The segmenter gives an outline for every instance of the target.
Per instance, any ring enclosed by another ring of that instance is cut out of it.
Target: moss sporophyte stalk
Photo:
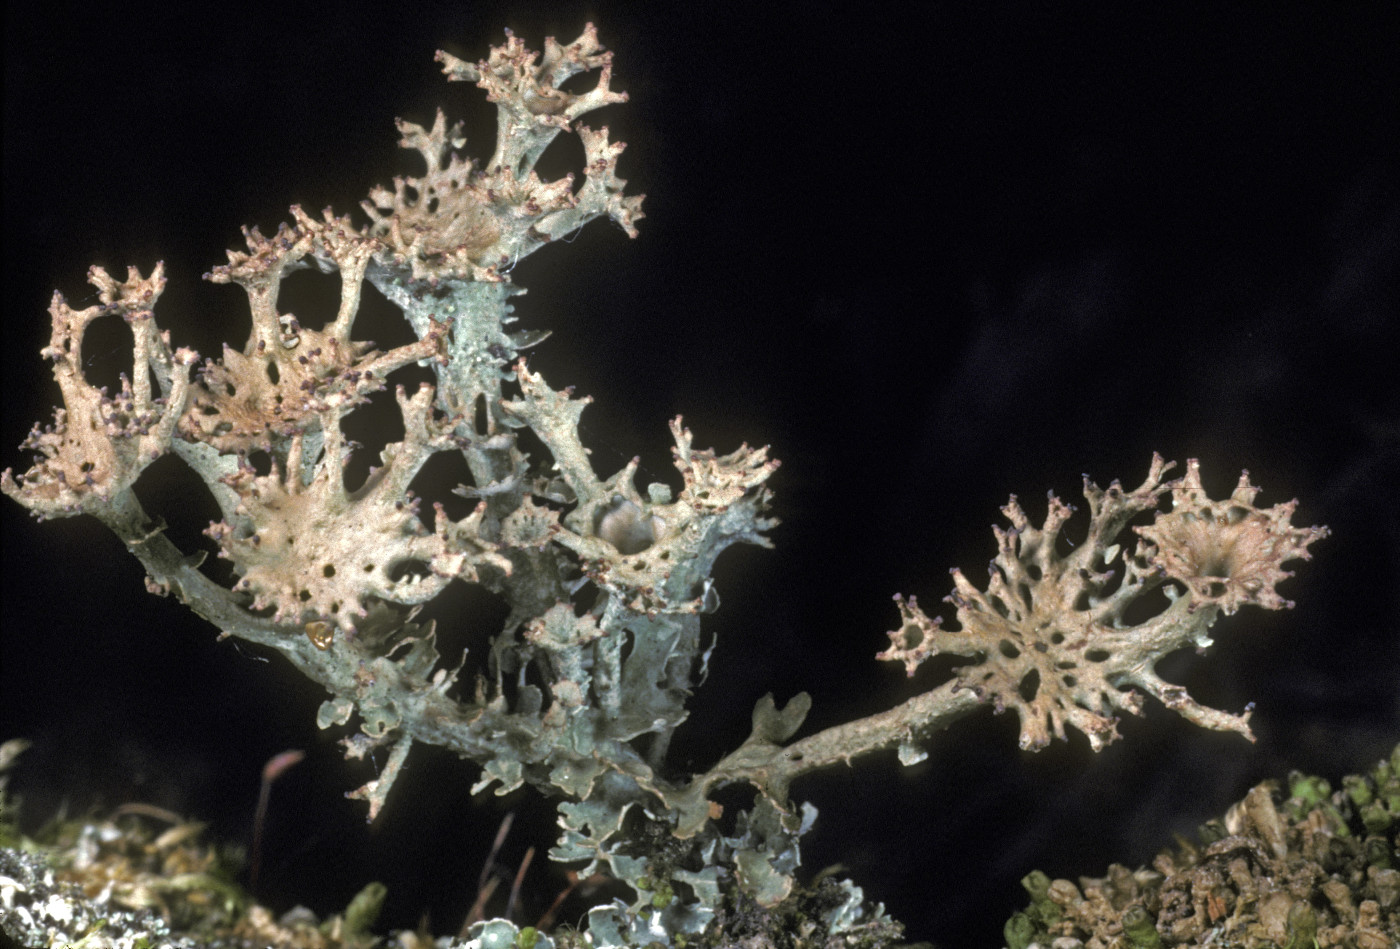
[[[907,765],[925,759],[928,736],[986,705],[1018,716],[1021,747],[1036,750],[1076,729],[1098,750],[1116,739],[1119,714],[1142,714],[1150,696],[1197,725],[1251,738],[1250,712],[1212,709],[1157,675],[1156,662],[1183,647],[1207,648],[1217,620],[1246,606],[1289,607],[1275,587],[1327,529],[1291,525],[1296,501],[1261,508],[1247,474],[1226,499],[1210,499],[1194,459],[1171,481],[1174,464],[1154,455],[1137,487],[1083,481],[1085,506],[1071,546],[1060,541],[1075,509],[1054,497],[1039,524],[1011,497],[985,589],[954,570],[951,624],[898,596],[899,623],[877,658],[902,664],[911,677],[936,655],[964,658],[944,682],[877,715],[803,734],[810,696],[764,697],[754,706],[750,737],[706,771],[686,775],[667,752],[716,645],[704,619],[719,603],[712,568],[731,544],[771,545],[770,485],[779,466],[766,447],[702,448],[678,416],[668,428],[682,487],[636,483],[638,461],[599,473],[579,433],[588,398],[549,385],[522,354],[549,334],[515,325],[511,271],[519,261],[603,217],[636,238],[643,205],[616,172],[624,145],[581,119],[628,96],[613,88],[612,61],[590,24],[576,40],[532,51],[514,34],[477,63],[437,53],[448,80],[475,82],[499,111],[495,151],[483,165],[461,156],[464,135],[439,112],[430,127],[399,121],[400,145],[421,155],[424,172],[369,191],[362,220],[294,207],[274,236],[245,230],[247,246],[205,276],[246,292],[253,326],[246,343],[210,359],[173,345],[156,318],[166,270],[88,273],[99,302],[79,310],[55,293],[47,348],[64,404],[23,443],[37,457],[27,472],[3,474],[3,491],[41,519],[90,514],[111,529],[145,568],[149,590],[184,602],[226,636],[273,648],[327,693],[316,724],[342,732],[345,756],[377,763],[377,777],[350,793],[376,818],[416,743],[447,748],[481,768],[474,790],[532,787],[558,801],[560,833],[549,859],[623,882],[630,894],[592,908],[584,937],[482,920],[461,938],[469,946],[722,946],[767,924],[791,945],[876,946],[897,943],[902,928],[852,882],[828,876],[801,887],[799,842],[817,815],[792,792],[807,772],[890,749]],[[206,531],[234,576],[222,586],[171,540],[132,489],[145,468],[171,454],[201,478],[221,515]],[[504,599],[510,611],[489,647],[449,669],[438,653],[435,624],[416,618],[453,580],[479,585]],[[359,488],[347,489],[343,473],[355,450],[344,422],[409,365],[430,368],[435,382],[393,392],[404,427]],[[94,387],[83,375],[84,336],[95,320],[124,319],[134,338],[132,370],[115,393]],[[426,511],[408,487],[429,459],[445,452],[465,462],[470,513],[454,519],[439,502]],[[415,340],[382,352],[354,335],[366,281],[403,313]],[[340,279],[336,312],[293,315],[277,305],[282,279],[308,268]],[[1034,908],[1011,941],[1069,925],[1054,883],[1030,885]],[[543,180],[536,163],[559,135],[577,136],[584,154],[583,176]],[[1346,787],[1370,828],[1394,819],[1366,782]],[[1146,947],[1160,928],[1141,906],[1122,916],[1121,938]],[[384,894],[371,889],[345,916],[344,934],[363,934]],[[753,789],[753,806],[726,815],[714,795],[734,785]],[[597,76],[590,89],[569,82],[581,72]],[[522,448],[527,431],[544,452]],[[1248,820],[1267,821],[1261,802]]]

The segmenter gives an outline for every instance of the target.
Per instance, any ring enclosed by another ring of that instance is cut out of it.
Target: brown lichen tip
[[[543,58],[508,31],[506,44],[492,48],[487,59],[472,64],[440,50],[436,55],[450,81],[474,81],[498,107],[497,140],[494,155],[481,171],[454,151],[466,144],[459,122],[449,128],[440,110],[431,129],[400,119],[401,146],[419,151],[427,167],[424,177],[395,178],[393,191],[377,186],[361,205],[372,222],[367,234],[381,241],[395,266],[408,267],[414,279],[501,281],[522,257],[606,214],[634,238],[644,196],[624,196],[625,181],[616,176],[616,164],[625,144],[609,141],[606,127],[596,131],[574,121],[599,107],[627,101],[627,94],[610,89],[612,55],[600,46],[591,23],[578,39],[564,47],[548,37]],[[575,131],[584,146],[584,182],[576,191],[572,173],[554,181],[543,181],[533,169],[558,133]],[[570,93],[558,87],[572,75],[598,69],[598,85],[584,93]]]
[[[190,367],[199,357],[190,349],[171,351],[168,333],[161,332],[153,319],[153,306],[165,287],[164,263],[157,263],[150,277],[142,277],[136,268],[129,268],[127,280],[119,282],[99,266],[90,268],[88,281],[98,291],[99,303],[82,310],[71,309],[61,293],[55,293],[49,311],[52,318],[51,342],[41,354],[53,361],[53,371],[65,405],[55,410],[53,423],[42,430],[37,424],[20,447],[36,452],[40,459],[16,481],[9,469],[0,474],[0,488],[41,519],[91,513],[100,516],[112,501],[133,485],[143,469],[166,452],[189,395]],[[100,317],[118,315],[130,326],[134,339],[132,372],[121,376],[121,390],[115,397],[89,383],[83,373],[83,339],[90,324]],[[153,373],[164,395],[156,396],[150,384]]]
[[[1185,476],[1172,485],[1172,512],[1160,515],[1154,523],[1134,530],[1157,549],[1147,555],[1166,575],[1188,587],[1198,606],[1215,605],[1229,616],[1242,605],[1253,604],[1268,609],[1291,608],[1294,604],[1278,595],[1274,585],[1292,575],[1280,566],[1289,560],[1310,559],[1307,547],[1330,533],[1326,527],[1295,528],[1289,523],[1297,505],[1297,499],[1260,510],[1252,504],[1260,489],[1251,484],[1246,470],[1229,499],[1212,502],[1201,484],[1198,460],[1189,459]]]
[[[1214,503],[1205,494],[1194,459],[1181,480],[1164,483],[1163,476],[1172,465],[1155,455],[1146,481],[1127,493],[1116,481],[1106,491],[1084,479],[1091,517],[1086,539],[1063,554],[1056,550],[1061,531],[1075,510],[1052,495],[1042,528],[1034,528],[1014,496],[1003,510],[1013,527],[994,529],[999,548],[986,590],[979,590],[958,570],[953,570],[954,592],[945,600],[955,606],[959,629],[947,631],[920,609],[915,598],[896,598],[902,621],[880,659],[903,662],[909,676],[932,655],[951,654],[975,660],[953,671],[958,689],[968,689],[1000,711],[1015,709],[1021,721],[1020,746],[1034,750],[1064,735],[1067,724],[1084,733],[1096,751],[1116,738],[1116,714],[1142,712],[1142,690],[1201,727],[1237,732],[1251,739],[1248,708],[1239,716],[1201,706],[1180,687],[1158,678],[1153,667],[1162,657],[1184,646],[1210,646],[1209,629],[1217,617],[1250,602],[1270,609],[1287,605],[1273,586],[1289,575],[1280,564],[1307,556],[1307,546],[1328,533],[1325,527],[1295,528],[1289,524],[1295,501],[1262,510],[1252,506],[1258,490],[1244,476],[1229,500]],[[1132,517],[1155,509],[1169,490],[1174,508],[1136,531],[1145,541],[1135,549],[1124,549],[1116,539]],[[1130,623],[1124,618],[1128,608],[1156,590],[1164,597],[1146,602],[1156,613]]]

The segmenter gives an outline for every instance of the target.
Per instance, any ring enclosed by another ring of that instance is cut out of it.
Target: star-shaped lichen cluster
[[[1042,527],[1034,526],[1014,495],[1002,510],[1012,527],[993,527],[999,551],[990,563],[987,589],[979,589],[959,570],[953,570],[954,590],[945,600],[955,607],[958,629],[942,629],[940,618],[930,618],[913,598],[897,598],[903,622],[879,658],[903,662],[911,677],[923,661],[940,654],[973,659],[953,670],[956,688],[968,690],[1000,711],[1014,709],[1021,721],[1021,747],[1040,748],[1071,726],[1085,734],[1096,751],[1116,738],[1117,713],[1142,714],[1144,692],[1198,725],[1250,737],[1249,711],[1236,715],[1203,706],[1155,673],[1156,662],[1178,648],[1210,646],[1208,631],[1219,615],[1251,603],[1271,610],[1293,605],[1277,594],[1276,584],[1291,575],[1281,564],[1309,557],[1307,546],[1327,535],[1326,527],[1294,528],[1290,523],[1296,500],[1260,510],[1253,503],[1258,492],[1245,473],[1229,499],[1212,502],[1201,484],[1198,461],[1189,460],[1185,477],[1168,483],[1162,479],[1172,464],[1155,455],[1146,480],[1132,492],[1115,482],[1104,490],[1085,478],[1084,493],[1091,516],[1084,539],[1071,543],[1063,531],[1075,509],[1052,495]],[[1155,509],[1169,491],[1172,506],[1147,525],[1133,527],[1141,542],[1122,537],[1131,520]]]

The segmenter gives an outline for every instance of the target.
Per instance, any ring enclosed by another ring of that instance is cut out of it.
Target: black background
[[[431,55],[441,47],[475,61],[511,27],[537,49],[547,33],[567,42],[593,19],[631,101],[588,117],[629,144],[619,172],[648,197],[636,242],[604,222],[518,266],[522,325],[555,331],[530,359],[551,384],[594,396],[583,430],[601,475],[641,454],[645,481],[671,479],[665,421],[683,412],[700,445],[770,444],[778,457],[776,550],[734,549],[721,560],[713,671],[673,749],[676,766],[699,770],[744,739],[755,699],[811,691],[810,730],[880,710],[932,684],[872,659],[895,620],[895,590],[936,605],[954,563],[977,579],[994,548],[988,526],[1013,490],[1039,519],[1046,488],[1074,501],[1080,474],[1137,485],[1154,449],[1178,461],[1197,456],[1217,497],[1248,467],[1266,504],[1301,497],[1296,522],[1334,528],[1285,587],[1293,612],[1247,611],[1221,624],[1209,659],[1177,655],[1160,668],[1204,702],[1236,712],[1253,700],[1258,744],[1197,730],[1154,704],[1098,757],[1080,736],[1033,756],[1015,749],[1016,721],[984,712],[934,740],[929,761],[906,770],[885,754],[797,786],[822,814],[803,851],[810,872],[838,861],[918,937],[949,945],[995,945],[1029,868],[1072,877],[1143,860],[1265,779],[1298,768],[1338,774],[1368,766],[1400,737],[1400,537],[1396,317],[1398,244],[1396,19],[1392,5],[1171,4],[1152,11],[1097,4],[814,4],[797,7],[491,3],[430,5],[231,5],[5,8],[3,465],[27,465],[14,446],[57,398],[41,358],[53,288],[87,306],[86,267],[166,264],[171,285],[155,312],[177,342],[209,356],[247,336],[242,292],[198,280],[251,223],[272,232],[291,203],[350,211],[371,185],[420,169],[395,146],[393,116],[429,123],[436,105],[468,120],[469,154],[489,157],[495,113],[472,85],[443,83]],[[412,926],[426,909],[440,932],[461,922],[501,814],[519,811],[504,860],[553,842],[552,810],[526,795],[470,802],[476,767],[418,746],[377,827],[341,794],[371,777],[313,726],[320,690],[143,589],[138,565],[91,519],[36,524],[5,501],[0,736],[35,740],[15,779],[33,821],[68,806],[146,800],[212,821],[216,835],[247,840],[262,761],[290,746],[310,753],[274,790],[263,898],[333,912],[370,878],[389,885],[386,925]],[[137,489],[190,550],[214,511],[173,464],[162,462]],[[442,607],[457,646],[479,651],[500,605],[455,589]],[[282,305],[313,325],[336,290],[306,273],[288,281]],[[90,376],[114,381],[123,359],[120,327],[89,336]],[[530,872],[523,921],[562,884],[543,861]],[[407,331],[368,313],[358,334],[396,345]],[[582,152],[561,140],[545,169],[561,175]]]

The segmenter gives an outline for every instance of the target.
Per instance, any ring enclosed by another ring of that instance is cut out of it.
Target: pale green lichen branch
[[[779,712],[769,695],[755,707],[753,732],[744,745],[690,784],[692,798],[729,783],[748,782],[785,809],[791,781],[810,771],[894,747],[906,765],[926,759],[926,738],[983,705],[1018,713],[1022,748],[1034,750],[1066,735],[1066,724],[1082,732],[1096,751],[1117,737],[1116,713],[1142,714],[1144,692],[1200,727],[1238,733],[1252,740],[1248,709],[1237,715],[1204,706],[1154,672],[1157,661],[1182,648],[1210,646],[1208,632],[1218,617],[1249,603],[1273,610],[1291,606],[1274,587],[1290,575],[1280,564],[1308,557],[1308,546],[1328,533],[1324,527],[1296,528],[1290,524],[1296,501],[1260,510],[1252,505],[1258,492],[1245,473],[1229,499],[1212,502],[1203,490],[1197,461],[1189,461],[1185,477],[1170,483],[1162,479],[1172,464],[1155,455],[1145,482],[1131,493],[1115,482],[1106,490],[1084,479],[1090,518],[1084,539],[1060,550],[1062,531],[1075,510],[1052,495],[1043,527],[1034,527],[1014,496],[1003,510],[1012,528],[994,528],[998,546],[985,592],[954,569],[954,591],[945,599],[956,607],[959,630],[945,630],[911,598],[895,597],[903,622],[879,658],[903,662],[911,677],[926,659],[946,653],[971,660],[954,668],[950,681],[891,710],[785,743],[800,728],[811,699],[801,692]],[[1134,530],[1143,541],[1126,549],[1120,535],[1134,517],[1155,509],[1169,491],[1173,508]],[[1130,606],[1146,604],[1157,611],[1130,624],[1124,617]],[[1161,600],[1143,600],[1159,590]]]

